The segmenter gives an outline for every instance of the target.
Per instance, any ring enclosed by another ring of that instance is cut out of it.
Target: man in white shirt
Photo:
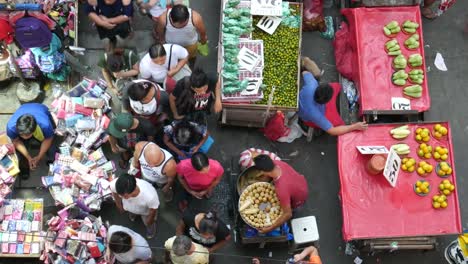
[[[139,66],[140,74],[141,78],[149,80],[162,84],[166,77],[173,77],[187,64],[188,60],[188,54],[187,50],[183,47],[179,45],[175,44],[155,44],[150,47],[148,52],[141,60]]]
[[[127,264],[132,264],[136,263],[141,264],[150,264],[152,256],[152,252],[147,241],[139,234],[128,228],[121,226],[117,225],[113,225],[108,228],[107,240],[109,244],[107,248],[107,257],[114,256],[116,260],[120,263]]]
[[[170,258],[171,263],[176,264],[209,264],[209,253],[208,249],[199,244],[192,242],[190,238],[184,235],[180,235],[169,238],[165,243],[165,247]]]
[[[141,216],[142,220],[146,227],[147,236],[148,240],[154,237],[156,230],[156,225],[157,212],[160,202],[155,188],[149,183],[143,180],[137,179],[133,176],[125,173],[111,182],[110,186],[116,206],[122,214],[125,211],[129,212],[130,220],[134,221],[137,215]]]

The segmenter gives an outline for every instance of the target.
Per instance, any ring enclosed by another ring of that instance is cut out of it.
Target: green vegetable
[[[392,40],[387,41],[385,45],[387,49],[389,49],[393,47],[397,46],[398,42],[398,41],[394,39],[390,39]]]
[[[397,51],[392,51],[388,52],[388,55],[392,56],[401,55],[402,54],[401,50],[395,50]]]
[[[386,27],[383,27],[384,34],[387,36],[389,36],[393,33]]]
[[[406,85],[406,80],[404,79],[395,79],[397,80],[393,80],[393,82],[395,85],[402,86]]]
[[[399,25],[397,21],[392,21],[385,26],[385,27],[391,30],[395,28],[399,27]]]
[[[412,85],[404,88],[404,92],[409,93],[418,93],[422,92],[422,88],[421,85],[417,85],[419,84],[415,85]]]
[[[410,29],[417,29],[419,26],[419,24],[408,20],[403,23],[403,28],[404,26],[405,30]]]

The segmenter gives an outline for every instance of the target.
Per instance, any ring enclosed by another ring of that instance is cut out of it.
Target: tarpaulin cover
[[[390,38],[386,37],[383,32],[383,27],[391,21],[395,20],[401,25],[407,20],[414,21],[420,25],[417,31],[420,37],[420,47],[416,50],[407,50],[404,45],[404,41],[411,36],[401,32],[395,37],[398,41],[403,54],[407,57],[412,54],[420,53],[423,58],[424,82],[422,85],[423,90],[421,98],[411,100],[411,109],[420,112],[427,111],[430,107],[430,98],[427,83],[426,69],[424,55],[424,43],[422,33],[422,24],[419,6],[413,6],[411,7],[364,8],[342,9],[342,14],[346,16],[350,26],[351,39],[350,43],[354,46],[353,62],[355,62],[355,66],[353,70],[353,79],[356,83],[360,93],[360,101],[361,111],[384,110],[392,110],[391,103],[391,97],[404,97],[402,88],[392,84],[391,77],[394,71],[392,65],[393,56],[388,56],[385,50],[385,44]],[[411,70],[408,65],[406,69],[407,73]]]
[[[379,145],[389,147],[394,144],[401,143],[409,144],[411,150],[409,157],[415,158],[416,164],[423,159],[418,157],[416,152],[419,145],[414,139],[414,131],[419,127],[427,127],[432,131],[433,123],[426,123],[422,124],[410,124],[411,135],[402,141],[391,138],[389,131],[398,125],[370,125],[367,131],[349,133],[338,137],[338,149],[339,171],[341,188],[340,192],[343,217],[343,236],[345,241],[374,238],[383,238],[442,235],[462,233],[458,196],[456,191],[447,197],[448,207],[444,209],[432,209],[432,197],[438,193],[438,186],[443,179],[435,174],[435,170],[437,162],[433,159],[424,160],[434,166],[434,171],[423,179],[430,182],[431,190],[427,196],[421,197],[414,193],[413,188],[416,181],[422,178],[416,172],[410,173],[400,171],[395,188],[392,187],[382,174],[374,175],[368,174],[365,167],[372,155],[361,155],[355,146]],[[453,182],[457,191],[455,170],[450,128],[447,139],[436,140],[433,138],[427,143],[435,148],[437,146],[443,146],[449,148],[449,157],[447,161],[453,167],[453,173],[447,179]],[[449,123],[440,123],[447,127]]]

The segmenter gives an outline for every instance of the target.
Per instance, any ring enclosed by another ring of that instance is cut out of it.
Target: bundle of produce
[[[404,55],[397,55],[393,60],[393,68],[398,69],[405,69],[407,65],[407,61]]]
[[[387,25],[383,27],[384,34],[389,37],[391,37],[395,35],[401,31],[401,29],[397,21],[391,21],[391,22],[387,24]]]
[[[409,64],[411,68],[422,66],[423,62],[422,57],[419,53],[417,54],[413,54],[409,56],[408,61]]]
[[[397,56],[402,54],[400,48],[400,46],[397,40],[396,39],[392,39],[392,40],[387,41],[385,45],[385,49],[388,55],[393,56]]]
[[[408,20],[406,20],[403,24],[402,30],[404,33],[411,34],[416,32],[417,28],[419,28],[419,24],[415,22]]]
[[[420,98],[422,95],[422,86],[418,84],[417,85],[413,85],[405,87],[403,90],[404,95],[405,95],[411,98]]]
[[[393,73],[392,78],[393,85],[394,84],[399,86],[403,86],[406,85],[406,81],[408,78],[408,74],[404,71],[406,70],[400,70],[398,71]]]
[[[408,49],[413,50],[419,48],[420,44],[419,39],[419,35],[417,34],[415,34],[411,36],[404,42],[404,44]]]
[[[423,70],[419,69],[414,69],[409,72],[409,81],[416,84],[422,84],[424,80],[424,74]]]

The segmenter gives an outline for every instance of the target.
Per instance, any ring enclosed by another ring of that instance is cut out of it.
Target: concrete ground
[[[209,154],[224,165],[226,172],[224,179],[210,200],[193,204],[192,208],[215,209],[228,224],[233,225],[233,218],[230,212],[231,202],[232,177],[236,177],[236,169],[231,164],[236,161],[238,153],[249,147],[255,147],[274,151],[284,158],[298,171],[306,176],[309,182],[310,196],[301,215],[316,215],[320,234],[320,252],[324,263],[352,263],[356,255],[363,259],[365,263],[445,263],[443,252],[445,247],[455,236],[441,237],[436,250],[425,252],[406,252],[382,253],[370,256],[356,252],[351,257],[345,254],[345,244],[341,236],[342,217],[338,194],[339,188],[336,148],[336,138],[323,136],[307,144],[304,137],[290,144],[270,142],[256,129],[218,126],[213,118],[210,125],[210,130],[216,142]],[[468,116],[465,106],[468,95],[464,85],[468,80],[466,64],[468,55],[467,35],[463,33],[468,7],[468,1],[458,1],[446,14],[434,21],[424,20],[424,32],[426,59],[432,104],[432,108],[425,116],[426,120],[449,120],[451,123],[458,176],[458,184],[463,226],[467,227],[468,211],[463,206],[463,201],[468,201],[468,195],[462,191],[468,187],[468,183],[463,176],[468,170],[468,164],[463,160],[467,153],[465,139],[468,128]],[[253,247],[246,247],[232,241],[213,256],[213,263],[250,263],[251,255],[263,258],[261,263],[284,263],[288,256],[286,244],[260,249]],[[331,41],[322,39],[317,32],[305,32],[303,36],[303,54],[312,57],[325,71],[324,81],[336,81],[337,77]],[[192,7],[201,13],[204,18],[209,35],[211,52],[209,57],[199,59],[198,64],[208,71],[215,71],[217,62],[216,55],[219,26],[219,1],[192,1]],[[175,227],[180,216],[174,203],[161,205],[157,236],[149,242],[154,248],[154,254],[159,261],[163,254],[161,249],[166,239],[174,235]],[[101,74],[95,67],[98,53],[102,52],[96,32],[82,12],[80,16],[80,45],[88,49],[85,56],[79,57],[83,63],[94,68],[89,76],[95,77]],[[16,190],[15,197],[31,197],[40,196],[46,199],[46,213],[53,213],[56,209],[50,196],[46,190],[37,189],[40,185],[39,177],[46,171],[42,167],[33,177]],[[136,46],[139,52],[146,50],[152,42],[151,31],[151,21],[147,18],[137,16],[134,21]],[[98,213],[113,224],[125,225],[143,234],[142,222],[131,223],[125,215],[120,215],[111,203]],[[433,63],[437,51],[445,58],[448,71],[442,72],[436,69]],[[0,123],[4,126],[8,116],[4,114],[0,119]],[[337,10],[326,9],[325,13],[337,15]],[[427,221],[437,221],[437,219],[427,219]]]

